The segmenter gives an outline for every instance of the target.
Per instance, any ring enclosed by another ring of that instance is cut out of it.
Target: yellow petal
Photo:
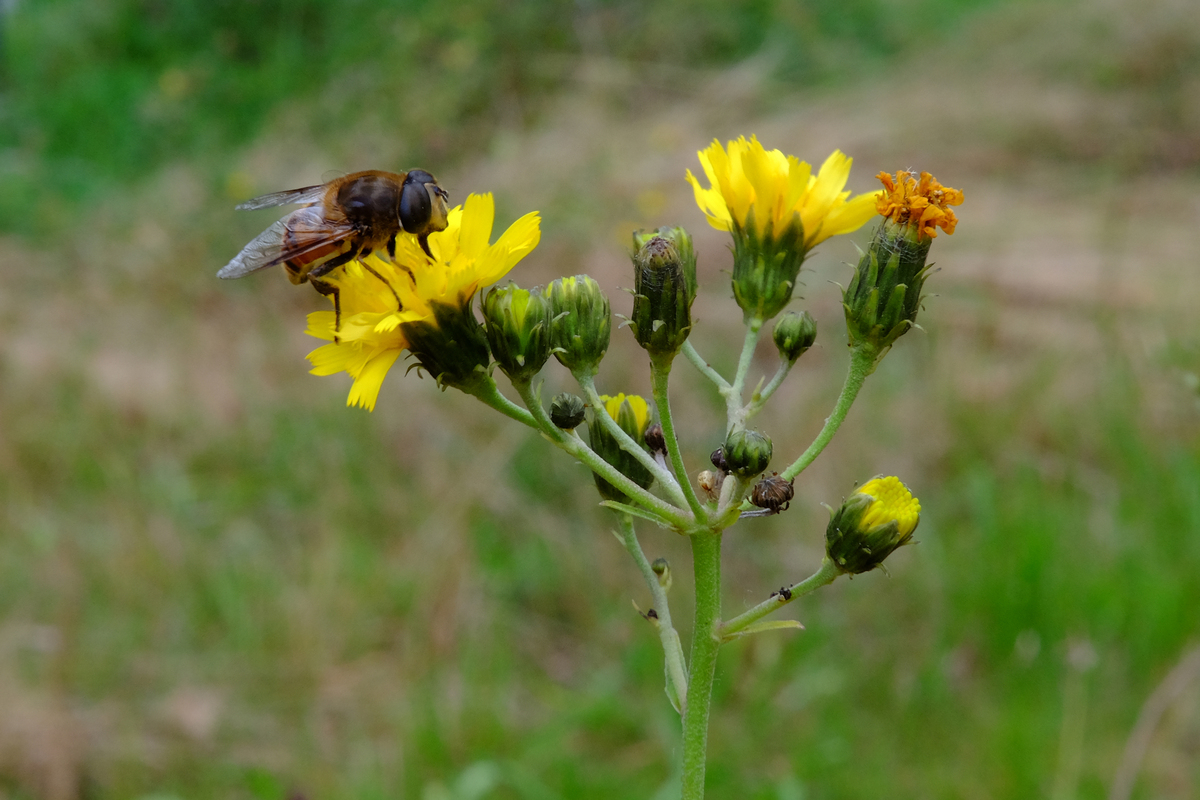
[[[373,411],[385,376],[400,354],[400,349],[391,349],[382,351],[370,359],[359,373],[352,387],[347,400],[347,406],[360,406],[369,411]]]

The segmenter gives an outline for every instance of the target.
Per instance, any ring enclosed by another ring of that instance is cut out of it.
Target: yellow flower
[[[941,227],[948,235],[953,235],[957,222],[956,214],[948,206],[959,205],[964,201],[963,191],[943,186],[929,172],[921,172],[919,178],[912,171],[898,171],[894,177],[883,171],[876,176],[884,185],[885,191],[879,194],[876,208],[878,213],[898,224],[911,224],[916,227],[918,240],[923,235],[934,239],[937,235],[937,227]]]
[[[862,528],[869,529],[896,520],[899,535],[907,536],[914,531],[919,520],[920,503],[896,476],[874,478],[859,488],[856,494],[870,496],[873,500],[864,513],[859,523]]]
[[[355,379],[347,403],[373,410],[384,377],[404,349],[410,349],[411,338],[405,328],[416,323],[435,324],[435,309],[446,306],[468,309],[477,290],[502,278],[518,261],[534,249],[540,240],[539,215],[533,211],[514,222],[495,244],[489,244],[494,218],[494,202],[491,194],[469,195],[464,204],[449,211],[447,228],[427,237],[433,260],[426,255],[413,236],[398,236],[394,265],[374,254],[364,260],[370,271],[354,260],[326,280],[336,285],[340,291],[341,323],[336,343],[326,344],[309,354],[313,375],[330,375],[345,371]],[[307,334],[334,342],[336,321],[333,310],[310,313]]]
[[[844,191],[853,159],[836,150],[827,158],[815,176],[810,164],[776,150],[766,150],[753,135],[749,141],[741,137],[724,148],[715,140],[698,155],[710,186],[705,190],[689,169],[686,177],[693,187],[697,202],[713,227],[724,230],[753,225],[760,236],[780,235],[797,217],[804,228],[804,248],[809,249],[832,236],[855,231],[873,216],[877,192],[850,198],[850,191]]]

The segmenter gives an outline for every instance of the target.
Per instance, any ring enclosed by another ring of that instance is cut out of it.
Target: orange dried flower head
[[[884,192],[879,195],[876,204],[878,213],[898,224],[911,224],[917,228],[918,236],[936,237],[939,226],[948,234],[953,234],[957,221],[956,214],[948,207],[962,204],[964,197],[962,191],[944,186],[928,172],[921,172],[919,178],[914,172],[901,170],[894,176],[883,171],[876,176],[884,185]]]

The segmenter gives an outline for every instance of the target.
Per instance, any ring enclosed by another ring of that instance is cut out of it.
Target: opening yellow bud
[[[919,520],[920,503],[896,476],[871,479],[855,493],[872,497],[873,501],[863,515],[860,525],[865,530],[894,521],[898,523],[900,536],[907,536],[914,531]]]

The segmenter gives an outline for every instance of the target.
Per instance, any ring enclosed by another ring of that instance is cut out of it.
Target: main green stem
[[[691,536],[696,599],[688,694],[683,720],[683,767],[682,800],[702,800],[704,793],[708,726],[717,656],[721,641],[718,627],[721,613],[720,586],[720,551],[722,534],[718,532],[701,532]]]
[[[842,423],[867,377],[874,371],[878,355],[878,350],[868,345],[859,345],[852,349],[848,372],[840,395],[834,409],[819,434],[805,452],[781,473],[781,477],[786,480],[791,480],[811,464],[830,442]]]

